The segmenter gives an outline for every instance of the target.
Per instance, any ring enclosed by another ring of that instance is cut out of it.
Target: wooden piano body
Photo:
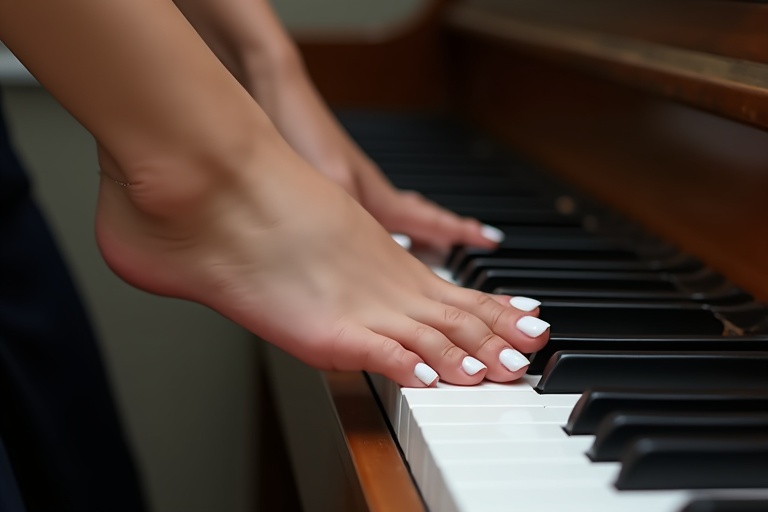
[[[322,93],[334,107],[418,111],[448,111],[509,144],[512,149],[714,269],[757,298],[768,302],[768,46],[768,4],[736,1],[572,0],[462,0],[428,2],[415,18],[402,26],[358,34],[298,35],[308,67]],[[265,510],[291,510],[300,505],[309,510],[420,510],[424,507],[376,401],[363,375],[320,373],[306,368],[268,347],[266,355],[268,400],[285,430],[267,433]],[[292,468],[279,473],[282,448],[274,439],[284,436]]]

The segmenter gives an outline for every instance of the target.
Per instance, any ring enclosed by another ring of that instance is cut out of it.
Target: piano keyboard
[[[340,117],[349,131],[398,187],[417,190],[448,208],[501,228],[507,237],[494,252],[459,246],[443,261],[432,262],[436,273],[465,287],[541,299],[542,317],[552,324],[550,344],[531,358],[528,374],[518,382],[505,384],[487,382],[470,388],[438,383],[436,389],[405,389],[379,376],[369,376],[427,507],[433,511],[644,511],[768,511],[768,309],[695,259],[662,242],[461,127],[439,119],[350,113]]]

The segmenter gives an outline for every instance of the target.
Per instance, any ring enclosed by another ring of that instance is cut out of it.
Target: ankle
[[[119,162],[112,158],[103,148],[99,148],[99,163],[104,177],[114,182],[113,190],[103,198],[111,200],[113,195],[122,196],[138,214],[159,221],[172,221],[177,219],[194,217],[205,212],[206,206],[216,201],[224,194],[241,190],[249,183],[258,178],[259,170],[265,166],[260,163],[272,154],[288,148],[268,121],[261,120],[253,125],[229,131],[229,135],[214,137],[201,144],[184,144],[184,150],[142,155]],[[166,144],[172,149],[174,144]]]

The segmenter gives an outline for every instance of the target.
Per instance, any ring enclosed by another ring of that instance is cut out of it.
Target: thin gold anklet
[[[103,171],[104,170],[99,169],[98,174],[104,177],[122,187],[126,188],[132,185],[134,184],[126,181],[124,181],[118,180],[110,176]]]

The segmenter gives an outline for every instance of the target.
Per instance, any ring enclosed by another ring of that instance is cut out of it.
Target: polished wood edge
[[[493,10],[501,15],[552,23],[603,33],[618,35],[716,55],[721,55],[743,60],[768,63],[768,48],[765,44],[765,28],[768,23],[768,6],[763,2],[707,0],[462,0],[463,3]]]
[[[310,367],[270,344],[262,342],[260,346],[262,354],[261,361],[276,414],[264,420],[277,422],[281,426],[287,453],[303,512],[356,512],[361,511],[386,512],[390,511],[421,512],[425,509],[375,396],[362,372],[352,373],[323,372]],[[273,467],[268,459],[263,467]]]
[[[425,506],[417,490],[399,449],[384,418],[384,414],[364,374],[360,372],[351,373],[325,372],[324,377],[338,417],[339,423],[345,437],[353,463],[356,469],[369,510],[385,512],[391,511],[406,512],[426,511]]]
[[[391,26],[385,29],[363,29],[355,31],[340,31],[333,35],[298,31],[292,31],[303,57],[306,68],[326,102],[337,108],[364,108],[425,110],[442,107],[446,103],[445,64],[441,43],[441,11],[450,0],[430,0],[419,13],[399,26]]]
[[[263,341],[261,345],[263,367],[275,407],[275,418],[264,418],[279,423],[285,442],[285,446],[302,511],[307,512],[354,512],[367,510],[364,495],[350,455],[345,436],[341,429],[322,373],[310,367],[270,344]],[[272,465],[269,461],[265,461],[264,469]]]
[[[446,21],[449,27],[467,33],[496,40],[579,69],[696,106],[703,109],[763,128],[768,128],[768,65],[645,41],[558,25],[500,15],[494,11],[471,5],[456,4],[446,9]]]

